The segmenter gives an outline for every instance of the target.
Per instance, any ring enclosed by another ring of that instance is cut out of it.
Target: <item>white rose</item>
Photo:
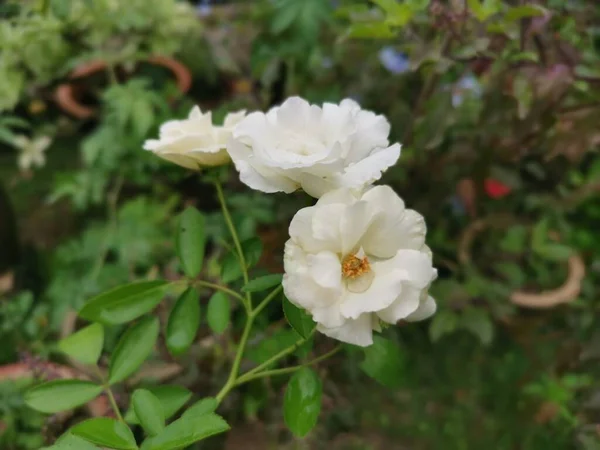
[[[228,141],[231,137],[234,126],[244,118],[246,111],[240,111],[228,114],[225,118],[223,126],[213,126],[211,112],[203,114],[199,107],[195,106],[191,111],[187,119],[168,121],[160,127],[158,140],[147,140],[144,144],[144,149],[151,151],[163,158],[186,168],[197,170],[204,166],[215,166],[225,164],[230,158],[225,149]]]
[[[251,113],[235,127],[233,138],[228,144],[227,149],[239,172],[241,181],[254,189],[268,193],[281,191],[289,193],[301,188],[310,195],[317,198],[338,187],[360,188],[378,180],[386,169],[395,164],[399,157],[401,148],[399,144],[389,145],[388,136],[391,127],[385,117],[362,109],[355,101],[347,99],[338,104],[325,103],[322,108],[296,96],[285,101],[281,106],[273,108],[266,113],[258,112]]]
[[[401,198],[388,186],[376,186],[359,195],[347,188],[333,191],[321,197],[315,206],[302,209],[293,218],[289,228],[290,238],[285,245],[283,286],[286,295],[292,303],[308,311],[316,322],[319,331],[338,340],[362,346],[372,345],[372,330],[380,331],[380,321],[393,324],[402,319],[409,321],[423,320],[436,311],[436,302],[428,294],[428,287],[438,274],[432,265],[432,256],[425,244],[426,226],[423,217],[413,210],[406,209]]]

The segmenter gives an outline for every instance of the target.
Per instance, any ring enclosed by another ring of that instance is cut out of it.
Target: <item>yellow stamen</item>
[[[362,259],[353,254],[345,257],[342,262],[342,274],[344,278],[355,279],[371,271],[370,264],[368,259],[365,255]]]

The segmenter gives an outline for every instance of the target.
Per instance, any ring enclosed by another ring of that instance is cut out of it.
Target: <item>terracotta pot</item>
[[[96,108],[85,104],[81,102],[81,98],[85,91],[85,87],[80,83],[76,82],[96,74],[104,73],[107,69],[107,64],[103,61],[94,61],[78,67],[68,77],[75,82],[70,82],[59,85],[55,92],[55,97],[58,104],[64,111],[80,119],[86,119],[96,116],[98,112]],[[172,73],[181,92],[185,93],[190,89],[192,81],[191,73],[187,67],[173,58],[162,56],[153,56],[146,59],[146,62],[166,68]]]

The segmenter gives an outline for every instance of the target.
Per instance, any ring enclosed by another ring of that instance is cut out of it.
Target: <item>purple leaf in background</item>
[[[459,81],[455,84],[452,90],[452,103],[453,107],[459,107],[463,102],[465,94],[475,97],[480,97],[482,93],[482,89],[481,85],[478,80],[474,75],[469,73],[461,77]]]
[[[201,0],[201,2],[197,4],[196,9],[200,17],[205,17],[209,16],[212,12],[212,7],[210,4],[210,0]]]

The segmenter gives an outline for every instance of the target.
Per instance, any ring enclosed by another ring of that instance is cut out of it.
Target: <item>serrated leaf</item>
[[[145,388],[150,392],[160,401],[166,420],[170,419],[174,415],[175,415],[192,396],[191,392],[183,387],[179,386],[162,385],[160,386],[152,386]],[[129,423],[134,424],[138,424],[139,420],[133,408],[130,408],[125,415],[124,419]]]
[[[197,417],[195,416],[180,418],[169,425],[157,436],[147,439],[143,444],[141,450],[176,450],[185,448],[196,442],[200,441],[214,435],[227,431],[230,427],[220,416],[211,413]]]
[[[179,355],[185,352],[192,344],[196,336],[200,322],[200,305],[197,291],[190,287],[179,297],[172,309],[168,320],[166,334],[166,344],[172,355]]]
[[[106,417],[100,417],[83,421],[71,428],[71,433],[97,445],[119,450],[134,450],[138,449],[133,433],[125,423]]]
[[[271,274],[256,278],[253,280],[249,281],[246,285],[242,287],[242,292],[258,292],[266,290],[281,284],[283,276],[282,274]]]
[[[165,415],[161,403],[158,398],[149,391],[144,389],[138,389],[132,394],[131,402],[137,418],[144,429],[149,436],[154,436],[160,433],[165,427]]]
[[[214,412],[218,406],[216,399],[212,397],[208,397],[200,400],[191,406],[183,413],[182,418],[191,417],[197,417],[205,415]]]
[[[159,331],[159,320],[155,317],[146,317],[131,327],[121,338],[112,356],[109,369],[109,384],[121,382],[138,370],[143,363],[151,353],[158,337]]]
[[[303,338],[308,338],[308,337],[316,326],[316,324],[313,320],[310,315],[290,302],[284,295],[282,304],[285,317],[292,328]]]
[[[121,286],[99,295],[88,301],[79,312],[79,316],[87,320],[98,322],[109,325],[116,325],[125,323],[133,320],[147,313],[157,306],[164,296],[169,285],[169,282],[161,280],[152,280],[133,283]]]
[[[184,271],[187,276],[191,278],[198,276],[202,268],[206,242],[206,218],[195,208],[189,206],[181,215],[178,226],[176,237],[176,249]]]
[[[369,376],[377,381],[384,386],[392,388],[397,387],[402,380],[403,372],[405,368],[405,360],[397,344],[380,336],[373,336],[373,345],[364,348],[365,358],[359,367]]]
[[[293,434],[299,437],[304,437],[316,424],[321,408],[322,386],[320,379],[312,369],[304,367],[294,373],[286,388],[284,399],[284,419],[287,426]]]
[[[96,397],[102,392],[103,388],[95,383],[88,381],[72,379],[73,380],[57,380],[44,383],[36,386],[28,390],[25,395],[25,403],[30,407],[38,411],[45,413],[55,413],[75,408],[84,404],[90,401]]]
[[[91,365],[96,364],[101,354],[104,342],[104,327],[100,324],[92,324],[59,341],[58,346],[61,351],[81,363]]]

